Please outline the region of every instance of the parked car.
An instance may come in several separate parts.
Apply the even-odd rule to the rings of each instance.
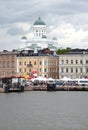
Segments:
[[[39,83],[39,81],[38,80],[34,80],[33,83],[33,85],[38,85]]]
[[[56,81],[56,85],[64,85],[64,82],[62,81]]]

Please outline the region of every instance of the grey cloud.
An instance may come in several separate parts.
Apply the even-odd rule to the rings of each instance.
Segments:
[[[73,2],[66,2],[68,3],[64,2],[66,3],[60,3],[59,5],[59,3],[54,6],[54,9],[52,5],[53,12],[57,14],[58,13],[60,15],[65,15],[63,16],[68,15],[79,14],[84,12],[88,12],[88,6],[85,2],[83,3],[78,2],[74,1],[76,2],[72,1]]]
[[[88,0],[74,0],[74,2],[80,2],[88,4]],[[70,1],[73,2],[73,0]]]
[[[23,29],[16,26],[12,26],[14,27],[10,27],[7,32],[7,34],[13,35],[14,36],[22,34],[24,34],[24,30]]]
[[[43,1],[39,0],[31,0],[33,1],[25,0],[27,1],[19,0],[20,1],[14,0],[16,1],[8,0],[7,1],[3,0],[5,1],[0,1],[1,6],[2,5],[0,9],[0,20],[1,18],[0,22],[1,24],[18,22],[22,21],[23,22],[29,21],[31,22],[35,17],[40,15],[44,17],[46,17],[46,15],[50,14],[50,13],[54,15],[54,14],[66,16],[67,15],[75,14],[85,12],[87,12],[88,10],[86,2],[88,1],[85,0],[84,2],[81,0],[77,0],[77,2],[75,1],[66,2],[65,0],[61,2],[62,1],[54,0],[46,0],[48,1],[41,0]],[[78,1],[82,1],[83,2],[78,2]]]
[[[81,42],[85,42],[88,43],[88,37],[85,37],[85,38],[81,40]]]
[[[6,30],[7,30],[7,34],[9,34],[11,39],[13,40],[13,37],[24,33],[24,32],[23,28],[20,28],[16,26],[14,26],[15,24],[13,23],[17,23],[21,22],[26,23],[33,24],[36,19],[40,16],[42,17],[42,18],[45,22],[47,26],[52,26],[55,28],[59,26],[61,24],[65,23],[69,23],[73,25],[75,29],[76,28],[81,28],[85,30],[88,30],[88,28],[86,28],[88,24],[88,0],[0,0],[0,27],[3,31],[3,27],[5,31]],[[7,45],[7,39],[4,43],[4,45],[6,41],[6,47]],[[9,44],[11,44],[9,40],[8,43]],[[14,44],[16,44],[16,41],[14,41]],[[85,25],[86,23],[86,27]]]

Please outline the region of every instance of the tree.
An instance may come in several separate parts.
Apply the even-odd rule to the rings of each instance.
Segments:
[[[64,54],[70,52],[72,49],[69,47],[68,47],[65,49],[61,48],[56,51],[57,54]]]

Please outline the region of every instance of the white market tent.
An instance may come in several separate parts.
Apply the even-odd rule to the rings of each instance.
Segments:
[[[65,77],[59,80],[67,81],[71,81],[73,79]]]
[[[30,80],[33,82],[35,81],[35,80],[47,82],[48,81],[54,81],[54,79],[52,78],[48,78],[39,76]]]

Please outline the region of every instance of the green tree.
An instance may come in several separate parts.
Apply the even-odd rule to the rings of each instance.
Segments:
[[[57,54],[64,54],[70,52],[72,49],[69,47],[68,47],[65,49],[61,48],[56,51]]]

